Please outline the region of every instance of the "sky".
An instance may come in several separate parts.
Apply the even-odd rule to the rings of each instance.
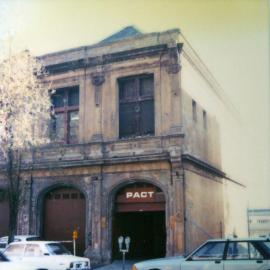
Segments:
[[[221,143],[223,170],[232,178],[248,186],[239,190],[244,192],[248,199],[248,208],[265,208],[270,207],[270,132],[269,121],[270,116],[269,105],[270,101],[269,86],[269,41],[270,37],[269,24],[269,2],[265,0],[138,0],[134,1],[120,0],[0,0],[0,43],[10,34],[14,35],[13,42],[15,49],[28,49],[35,55],[39,55],[80,46],[93,44],[129,25],[133,25],[143,32],[156,32],[163,31],[173,28],[179,28],[188,40],[220,84],[231,105],[237,110],[239,117],[232,115],[220,101],[209,97],[209,93],[192,93],[196,99],[200,99],[219,120],[221,128]],[[235,202],[240,201],[238,190],[234,196]]]

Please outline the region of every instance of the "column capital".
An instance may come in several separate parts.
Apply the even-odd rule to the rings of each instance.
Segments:
[[[167,69],[167,72],[170,74],[176,74],[180,71],[181,67],[180,62],[180,55],[179,50],[177,46],[172,47],[168,48],[169,56],[169,61]]]
[[[95,86],[101,86],[105,81],[105,77],[103,73],[94,73],[96,74],[92,74],[91,77],[92,84]]]

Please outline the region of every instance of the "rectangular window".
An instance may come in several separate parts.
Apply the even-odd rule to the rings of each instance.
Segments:
[[[197,121],[197,108],[196,101],[192,100],[192,112],[193,120],[196,121]]]
[[[56,91],[51,98],[55,113],[52,118],[51,125],[51,140],[57,142],[70,144],[78,142],[79,118],[79,89],[78,85],[73,87],[69,87],[58,89]]]
[[[213,260],[222,259],[226,243],[224,242],[210,242],[208,243],[207,243],[203,246],[190,257],[190,260]]]
[[[40,245],[34,244],[27,244],[25,250],[24,256],[29,257],[41,257],[43,255],[42,251],[39,246]]]
[[[207,114],[205,110],[203,110],[203,123],[204,129],[207,129]]]
[[[118,79],[119,89],[119,137],[121,138],[150,135],[154,135],[154,79],[153,74],[149,75],[141,75],[129,77],[122,78]]]
[[[228,248],[226,260],[240,260],[259,259],[263,259],[263,257],[259,250],[252,244],[254,243],[242,242],[231,242],[233,243],[229,243]]]

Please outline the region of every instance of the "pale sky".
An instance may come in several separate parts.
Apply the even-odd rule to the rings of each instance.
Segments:
[[[269,9],[267,0],[140,0],[134,1],[120,0],[0,0],[0,39],[4,39],[8,32],[15,35],[14,42],[15,47],[21,49],[28,48],[35,56],[56,51],[95,43],[128,25],[133,25],[143,32],[151,32],[162,31],[172,28],[180,28],[189,41],[219,82],[233,105],[240,114],[240,121],[236,119],[221,106],[219,101],[209,97],[209,93],[193,93],[195,99],[199,99],[203,105],[216,115],[221,126],[221,141],[223,165],[223,170],[232,178],[247,185],[247,194],[249,202],[249,207],[270,207],[270,151],[269,104],[270,100],[269,89]]]

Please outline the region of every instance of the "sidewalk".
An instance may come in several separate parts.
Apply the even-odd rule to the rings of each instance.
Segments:
[[[113,261],[112,264],[107,265],[95,268],[95,270],[122,270],[122,261],[120,260],[115,260],[117,261]],[[132,265],[137,262],[133,260],[127,260],[125,266],[125,270],[130,270],[132,269]]]

